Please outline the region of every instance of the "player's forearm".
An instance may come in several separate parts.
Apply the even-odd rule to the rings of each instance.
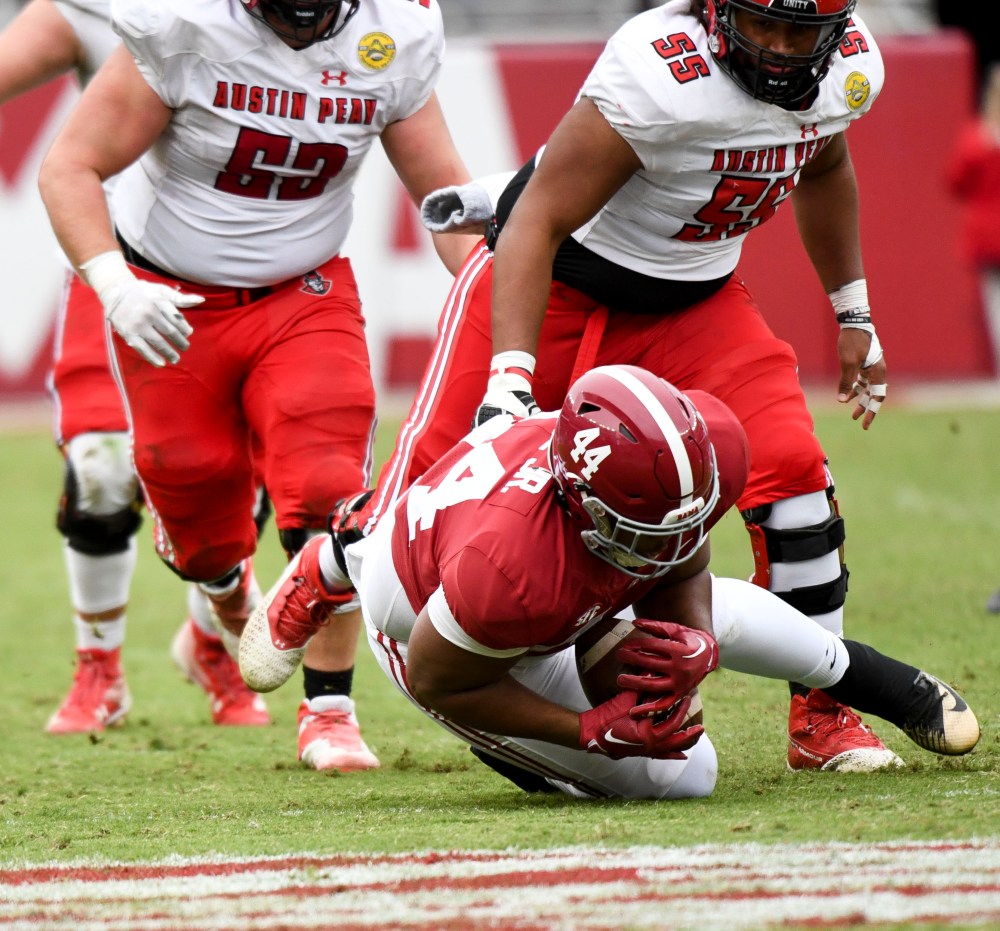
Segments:
[[[506,229],[498,241],[494,256],[492,328],[494,354],[515,349],[536,355],[541,327],[545,314],[552,282],[552,263],[556,247],[543,236],[522,234],[518,225]]]
[[[574,748],[579,747],[580,731],[579,716],[576,712],[547,700],[509,677],[484,687],[451,692],[441,689],[414,690],[415,697],[453,722],[482,731],[505,736],[539,740]]]
[[[54,232],[69,260],[77,268],[93,257],[118,248],[108,210],[104,189],[96,172],[78,164],[63,162],[50,156],[43,164],[39,177],[39,188]]]
[[[850,160],[846,159],[835,167],[821,174],[808,177],[804,174],[792,197],[796,220],[803,245],[825,290],[830,292],[850,282],[864,277],[860,242],[859,219],[860,207],[856,181]]]

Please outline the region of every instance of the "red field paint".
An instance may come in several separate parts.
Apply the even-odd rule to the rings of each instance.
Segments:
[[[163,863],[38,865],[0,870],[0,929],[190,931],[224,931],[403,928],[418,931],[513,929],[520,931],[635,929],[763,929],[792,924],[823,930],[870,924],[1000,925],[1000,841],[862,844],[734,845],[681,848],[644,847],[623,849],[569,848],[545,851],[422,852],[409,855],[307,855],[241,860],[171,858]]]

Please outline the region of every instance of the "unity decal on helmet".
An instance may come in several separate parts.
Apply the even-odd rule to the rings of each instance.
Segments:
[[[387,34],[380,32],[372,32],[363,37],[358,46],[358,56],[362,65],[370,70],[377,71],[383,70],[390,65],[396,55],[396,45],[394,40]]]
[[[860,72],[854,70],[845,80],[845,94],[848,107],[852,110],[857,110],[864,106],[870,95],[871,90],[870,83],[866,76]]]

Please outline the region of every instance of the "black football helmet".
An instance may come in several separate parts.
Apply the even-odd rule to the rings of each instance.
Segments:
[[[292,42],[296,48],[303,48],[337,35],[358,10],[360,0],[240,0],[249,14],[262,22],[278,35]]]
[[[714,509],[720,493],[715,454],[705,422],[689,399],[667,382],[644,369],[626,364],[598,367],[581,376],[571,388],[558,417],[549,453],[551,467],[567,510],[580,527],[584,543],[593,554],[627,574],[640,578],[658,577],[692,556],[704,538],[704,524]]]
[[[833,57],[845,34],[857,0],[706,0],[705,13],[710,49],[719,66],[754,98],[789,109],[799,106],[818,86],[829,70]],[[797,27],[816,29],[816,37],[811,53],[799,55],[780,54],[752,41],[740,29],[740,16],[754,16]]]

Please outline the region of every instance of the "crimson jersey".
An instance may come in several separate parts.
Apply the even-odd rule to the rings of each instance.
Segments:
[[[412,486],[396,506],[392,540],[393,562],[412,608],[417,612],[426,604],[437,632],[463,648],[491,655],[541,654],[567,645],[599,619],[636,601],[663,579],[641,580],[627,575],[590,553],[581,536],[581,527],[559,503],[556,483],[549,468],[548,449],[558,415],[545,413],[510,425],[510,418],[495,417],[456,446]],[[743,489],[749,466],[745,435],[734,415],[719,400],[695,390],[689,395],[704,417],[716,451],[720,481],[720,500],[705,524],[707,532],[733,504]]]

